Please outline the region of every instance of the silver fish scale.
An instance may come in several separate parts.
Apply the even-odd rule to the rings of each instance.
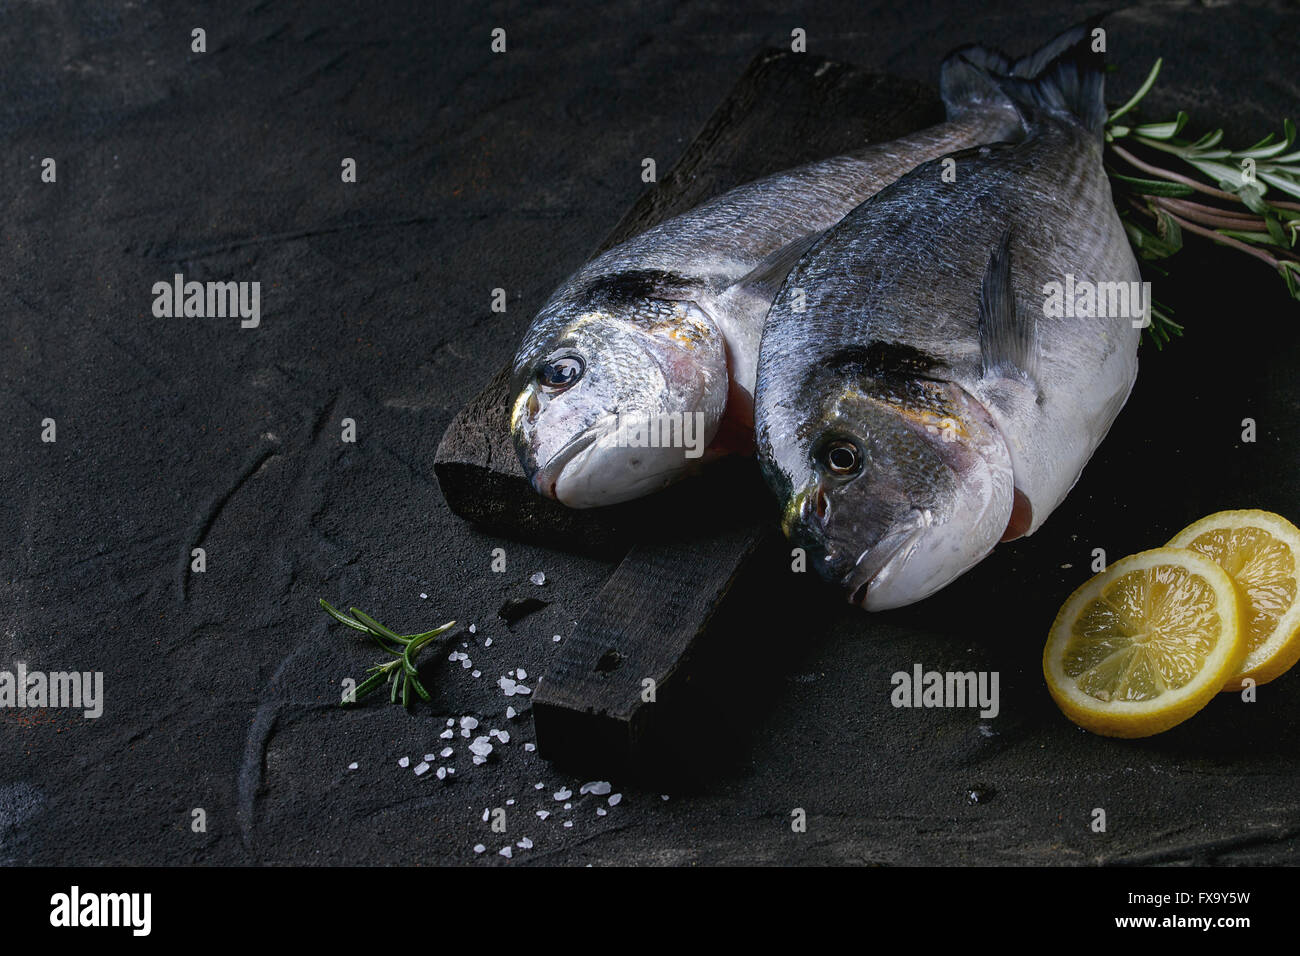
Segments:
[[[787,279],[770,312],[764,334],[758,373],[757,439],[762,454],[789,477],[801,468],[808,449],[796,436],[807,432],[816,399],[803,393],[811,371],[845,346],[881,342],[906,344],[932,357],[945,368],[940,376],[961,386],[988,407],[1014,457],[1017,485],[1032,501],[1035,529],[1066,495],[1125,401],[1135,378],[1138,332],[1129,318],[1043,318],[1045,283],[1065,280],[1067,273],[1092,282],[1138,282],[1139,272],[1112,202],[1097,140],[1074,124],[1052,120],[1018,145],[989,147],[958,157],[956,183],[942,183],[939,161],[924,164],[858,208],[806,255]],[[1018,315],[1037,315],[1039,401],[1026,403],[982,375],[978,313],[980,284],[992,253],[1007,228],[1011,230],[1011,275]],[[793,309],[794,289],[802,289],[807,305],[801,314]]]
[[[663,272],[685,280],[681,285],[667,282],[659,297],[682,296],[696,302],[720,327],[738,367],[750,370],[745,390],[750,391],[762,325],[769,302],[752,296],[727,295],[726,289],[780,249],[804,237],[829,228],[862,201],[922,161],[955,149],[1012,135],[1017,130],[1004,113],[993,111],[964,114],[960,119],[843,156],[816,162],[742,185],[682,215],[674,217],[603,253],[578,271],[553,294],[530,325],[515,359],[517,376],[546,353],[579,312],[593,305],[582,293],[596,279],[628,273]]]

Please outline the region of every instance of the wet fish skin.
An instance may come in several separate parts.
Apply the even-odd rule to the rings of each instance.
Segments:
[[[523,468],[536,490],[575,508],[618,503],[659,489],[692,471],[695,463],[678,448],[621,448],[612,440],[620,419],[643,418],[650,421],[700,413],[704,441],[712,444],[711,455],[752,448],[753,395],[762,322],[785,273],[810,243],[856,205],[922,161],[960,147],[1021,134],[1019,114],[992,85],[970,84],[964,62],[952,77],[945,69],[943,91],[951,119],[930,129],[745,184],[612,248],[579,270],[550,297],[528,329],[513,364],[511,430]],[[583,371],[560,389],[546,386],[557,362]]]
[[[1067,494],[1125,402],[1136,375],[1139,331],[1129,317],[1050,319],[1044,315],[1045,286],[1051,281],[1138,282],[1138,268],[1111,200],[1099,136],[1105,119],[1099,64],[1082,38],[1037,81],[1009,83],[1026,113],[1027,137],[1019,143],[988,145],[956,154],[956,183],[942,182],[942,160],[921,165],[851,213],[800,260],[772,307],[763,336],[757,387],[756,438],[763,473],[782,502],[786,532],[824,576],[845,588],[851,601],[873,611],[922,600],[973,566],[1004,537],[1035,531]],[[791,289],[802,288],[806,309],[795,312]]]

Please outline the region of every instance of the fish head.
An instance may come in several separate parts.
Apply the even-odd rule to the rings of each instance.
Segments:
[[[728,382],[725,342],[713,321],[691,301],[640,301],[573,308],[549,321],[555,333],[526,342],[515,362],[510,430],[522,465],[535,490],[572,508],[595,507],[623,502],[659,490],[688,473],[716,434],[726,405]]]
[[[783,530],[825,578],[844,587],[850,602],[872,611],[912,604],[942,588],[988,554],[1008,527],[1015,489],[1007,446],[986,410],[958,386],[940,379],[836,373],[833,362],[815,371],[804,396],[812,411],[793,431],[794,440],[785,442],[781,461],[765,457],[762,464],[774,489],[784,489]]]

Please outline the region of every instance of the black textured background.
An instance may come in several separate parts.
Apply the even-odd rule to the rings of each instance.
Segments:
[[[0,5],[0,142],[4,142],[0,261],[0,668],[103,670],[108,703],[97,722],[64,711],[0,712],[0,863],[503,863],[498,847],[529,837],[511,863],[1295,861],[1300,857],[1300,675],[1277,680],[1251,706],[1225,696],[1180,728],[1143,742],[1106,741],[1072,727],[1048,699],[1038,662],[1056,607],[1085,576],[1092,547],[1114,557],[1159,544],[1190,520],[1223,507],[1268,507],[1296,519],[1299,309],[1260,264],[1197,246],[1155,291],[1188,326],[1187,338],[1160,354],[1147,350],[1131,403],[1069,500],[1034,538],[1006,547],[940,596],[912,609],[871,617],[845,607],[825,626],[787,635],[775,690],[764,684],[744,754],[696,791],[669,794],[614,782],[624,801],[601,818],[590,795],[566,812],[549,794],[582,783],[522,748],[533,737],[525,704],[503,698],[494,679],[520,665],[536,678],[611,566],[479,535],[446,511],[429,464],[449,418],[509,356],[532,312],[639,195],[642,156],[668,168],[757,51],[806,28],[811,52],[932,83],[945,51],[973,39],[1022,53],[1100,5],[1034,1],[992,6],[847,0],[830,3],[98,3],[22,1]],[[1296,115],[1300,14],[1292,3],[1206,3],[1135,4],[1110,19],[1113,101],[1132,91],[1156,54],[1167,60],[1149,115],[1188,109],[1197,131],[1221,124],[1243,146]],[[453,617],[479,630],[463,639],[481,679],[438,655],[424,670],[436,699],[410,716],[378,701],[345,713],[332,702],[376,655],[314,608],[317,597],[359,605],[400,630],[425,629]],[[912,666],[1000,671],[1003,710],[986,735],[973,711],[897,711],[888,705],[889,674]],[[188,278],[262,282],[262,327],[243,331],[233,319],[153,319],[151,285],[179,270]],[[473,767],[458,735],[451,785],[397,767],[398,757],[439,751],[445,718],[469,714],[512,735],[487,766]],[[495,615],[503,599],[539,593],[553,603],[509,629]],[[508,802],[509,840],[489,832],[481,813]],[[193,546],[207,549],[207,573],[186,573]],[[507,574],[488,573],[491,548],[509,551]],[[509,53],[488,52],[494,26],[508,29]],[[509,290],[508,314],[489,311],[491,288]],[[359,183],[340,183],[342,157],[358,159]],[[809,833],[790,833],[791,808],[808,810]],[[42,157],[58,159],[58,184],[40,182]],[[1259,442],[1240,445],[1240,421],[1258,420]],[[341,418],[358,421],[358,444],[339,442]],[[208,53],[190,53],[191,27],[207,29]],[[1096,806],[1108,810],[1108,833],[1088,830]],[[39,441],[44,417],[57,419],[57,444]],[[207,811],[207,833],[191,832],[194,807]]]

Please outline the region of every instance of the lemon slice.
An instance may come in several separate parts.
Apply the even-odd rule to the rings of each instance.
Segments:
[[[1244,655],[1244,602],[1230,576],[1209,558],[1185,549],[1159,548],[1123,558],[1085,583],[1066,600],[1053,625],[1043,655],[1043,667],[1050,693],[1067,718],[1092,732],[1113,737],[1140,737],[1162,732],[1183,721],[1207,704],[1237,669]]]
[[[1300,562],[1300,530],[1279,515],[1257,509],[1217,512],[1189,526],[1168,543],[1170,547],[1187,548],[1210,557],[1235,580],[1245,595],[1245,658],[1240,668],[1223,687],[1224,691],[1240,691],[1243,678],[1251,678],[1258,684],[1267,683],[1291,668],[1300,658],[1300,610],[1298,570]]]

